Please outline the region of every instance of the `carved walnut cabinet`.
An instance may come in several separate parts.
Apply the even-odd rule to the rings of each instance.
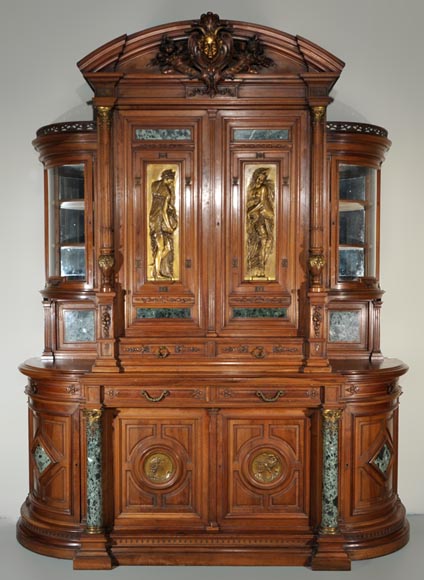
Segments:
[[[73,559],[76,569],[106,569],[119,564],[179,564],[308,565],[317,570],[349,569],[351,560],[380,556],[402,547],[408,541],[408,525],[397,492],[397,473],[399,377],[407,371],[403,362],[383,358],[379,343],[382,290],[379,285],[379,232],[380,168],[390,144],[385,130],[372,125],[326,122],[331,90],[344,63],[310,41],[257,25],[226,21],[209,12],[196,21],[174,23],[115,39],[77,63],[93,92],[94,121],[56,124],[39,129],[34,144],[45,167],[46,231],[46,285],[42,292],[45,315],[45,348],[41,357],[24,362],[20,370],[28,377],[30,489],[18,525],[18,539],[25,547],[43,554]]]

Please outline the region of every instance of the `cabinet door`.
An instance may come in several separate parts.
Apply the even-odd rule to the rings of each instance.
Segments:
[[[135,117],[128,120],[128,137],[131,141],[132,185],[128,190],[126,228],[123,239],[127,273],[127,286],[130,290],[127,296],[127,336],[166,335],[204,335],[206,315],[202,306],[205,291],[202,282],[201,243],[201,227],[202,195],[200,191],[198,174],[201,146],[201,119],[187,115],[178,119],[164,115],[157,117],[152,111],[152,116]]]
[[[294,526],[307,529],[309,525],[310,503],[310,443],[311,419],[302,410],[270,410],[263,412],[244,410],[224,410],[220,415],[220,442],[218,447],[219,467],[218,504],[221,510],[217,521],[223,530],[244,529],[266,529],[280,530]]]
[[[298,248],[302,247],[302,230],[299,226],[303,209],[301,201],[302,191],[297,169],[300,162],[298,148],[302,124],[301,119],[285,115],[269,117],[264,111],[261,116],[226,114],[222,119],[222,137],[225,153],[224,172],[222,176],[224,225],[221,242],[221,250],[224,254],[225,278],[217,289],[223,300],[218,326],[220,333],[244,336],[260,335],[265,333],[269,336],[292,336],[296,334],[298,315],[296,303],[292,298],[295,288],[299,288],[301,273],[298,267]],[[223,275],[218,272],[218,280]]]
[[[352,487],[347,486],[347,490],[351,492],[351,500],[345,504],[350,508],[345,510],[344,518],[347,523],[358,518],[365,518],[370,522],[372,517],[380,517],[389,512],[397,500],[396,486],[397,474],[397,429],[398,413],[397,408],[389,408],[385,411],[380,408],[376,409],[371,405],[354,409],[346,415],[346,419],[352,438]],[[388,403],[387,408],[392,406]]]
[[[46,402],[40,403],[33,401],[29,410],[30,452],[30,491],[32,509],[44,517],[53,517],[59,515],[62,520],[79,521],[79,491],[76,481],[79,461],[78,450],[78,444],[73,439],[73,430],[78,420],[78,410],[75,405],[57,404]]]
[[[208,478],[207,415],[203,409],[194,409],[185,411],[169,409],[160,410],[140,409],[122,409],[115,421],[115,527],[157,529],[197,529],[204,528],[207,518]]]

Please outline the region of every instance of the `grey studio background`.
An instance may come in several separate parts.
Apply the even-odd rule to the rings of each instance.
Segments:
[[[75,63],[97,47],[122,34],[134,32],[166,22],[196,19],[205,11],[216,11],[221,18],[253,22],[303,36],[345,61],[346,66],[333,91],[334,103],[328,108],[328,120],[349,120],[376,124],[387,128],[393,144],[384,165],[382,185],[381,282],[386,292],[382,314],[382,348],[384,355],[403,359],[411,369],[402,380],[403,392],[400,415],[399,492],[409,514],[424,514],[424,436],[421,429],[424,394],[420,378],[424,372],[422,327],[424,323],[421,293],[424,281],[423,253],[424,243],[424,190],[422,182],[424,118],[423,37],[424,4],[419,0],[231,0],[119,0],[2,0],[0,7],[0,52],[1,180],[0,185],[1,217],[1,301],[2,309],[1,340],[2,395],[0,437],[2,468],[0,503],[0,577],[4,580],[26,576],[33,579],[68,578],[171,578],[175,580],[195,578],[263,579],[289,578],[397,578],[406,573],[411,580],[422,577],[419,568],[420,549],[424,548],[424,517],[412,517],[412,542],[401,552],[375,561],[354,563],[351,573],[313,573],[305,569],[283,568],[123,568],[108,572],[73,572],[71,562],[37,556],[15,544],[14,525],[28,488],[27,423],[24,379],[16,368],[26,358],[40,355],[43,345],[43,316],[39,291],[44,286],[43,171],[31,144],[38,127],[60,121],[92,119],[88,101],[92,96]]]

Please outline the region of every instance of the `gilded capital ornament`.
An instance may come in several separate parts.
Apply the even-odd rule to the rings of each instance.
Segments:
[[[93,428],[97,426],[100,422],[102,417],[102,410],[100,409],[83,409],[83,414],[87,422],[87,426],[91,428]]]
[[[312,113],[314,122],[317,123],[321,122],[325,116],[326,108],[325,106],[314,106],[316,107],[312,107]]]
[[[110,106],[102,106],[100,105],[96,107],[97,113],[97,117],[100,125],[107,126],[109,126],[111,122],[111,115],[112,107]]]
[[[341,409],[326,409],[322,411],[323,423],[323,428],[329,430],[333,431],[338,430],[338,423],[342,416],[343,410]]]

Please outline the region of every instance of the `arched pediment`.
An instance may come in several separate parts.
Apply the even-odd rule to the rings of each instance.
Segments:
[[[334,79],[327,84],[333,85],[343,69],[344,63],[332,54],[308,40],[264,26],[236,21],[223,21],[215,14],[209,12],[196,21],[184,21],[162,25],[133,34],[120,36],[89,54],[78,63],[80,70],[91,85],[95,76],[116,74],[117,83],[123,77],[146,77],[168,75],[200,80],[206,85],[209,93],[215,93],[219,83],[226,80],[251,76],[255,74],[270,78],[293,77],[301,78],[305,75],[326,75]]]

